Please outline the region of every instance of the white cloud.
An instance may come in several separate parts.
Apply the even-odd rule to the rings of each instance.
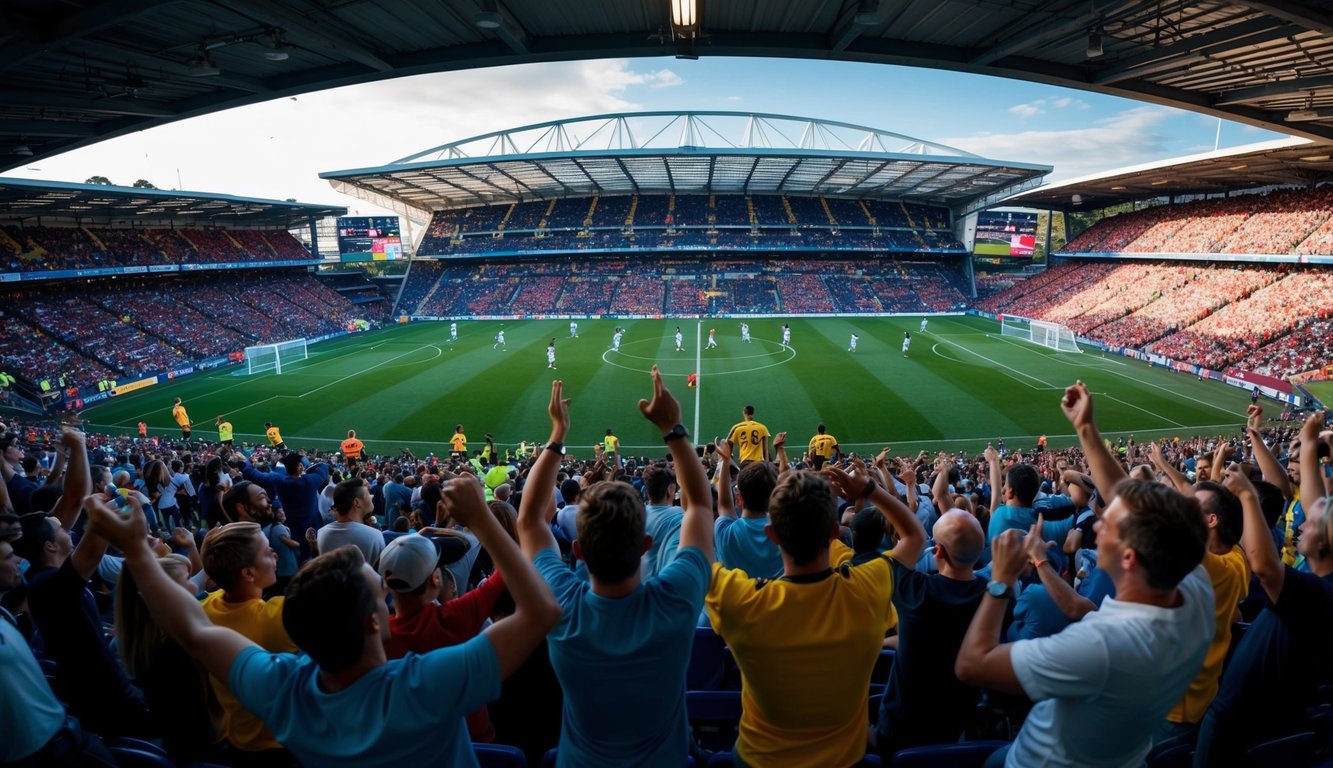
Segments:
[[[322,171],[375,166],[436,146],[488,132],[557,119],[640,109],[635,92],[679,86],[685,81],[671,69],[637,70],[625,59],[488,68],[418,76],[306,94],[208,115],[125,136],[40,162],[38,172],[17,169],[11,173],[27,177],[80,182],[91,175],[104,175],[123,185],[142,177],[164,188],[177,188],[178,171],[182,187],[189,190],[343,205],[366,215],[381,212],[365,202],[337,193],[317,174]]]
[[[942,143],[970,151],[989,158],[1053,165],[1055,169],[1049,179],[1055,181],[1077,177],[1178,154],[1168,147],[1170,137],[1161,129],[1161,124],[1175,113],[1162,107],[1136,107],[1097,121],[1091,127],[1067,130],[1035,130],[1004,134],[981,134],[963,137],[940,139]]]
[[[1012,106],[1007,111],[1023,119],[1031,118],[1045,113],[1050,109],[1074,109],[1085,110],[1090,109],[1090,104],[1080,99],[1069,96],[1050,98],[1041,98],[1033,101]]]
[[[727,101],[732,102],[741,102],[743,99],[743,97],[738,95],[731,95],[727,97]]]

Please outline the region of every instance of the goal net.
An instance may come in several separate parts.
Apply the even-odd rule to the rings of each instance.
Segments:
[[[1002,335],[1020,338],[1058,351],[1071,352],[1082,352],[1076,342],[1074,332],[1065,325],[1013,315],[1006,314],[1001,316]]]
[[[247,375],[270,371],[281,374],[284,366],[307,359],[308,355],[306,339],[302,338],[270,344],[247,347],[244,352],[247,366]]]

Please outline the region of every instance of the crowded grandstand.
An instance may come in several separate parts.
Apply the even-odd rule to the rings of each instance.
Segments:
[[[346,217],[347,208],[224,195],[0,178],[0,765],[146,768],[740,766],[1067,766],[1333,766],[1333,667],[1325,641],[1333,604],[1333,180],[1307,145],[1217,153],[1205,173],[1186,160],[1040,187],[1052,167],[977,156],[945,145],[848,123],[766,114],[684,111],[557,120],[458,140],[384,165],[320,173],[334,188],[400,217]],[[1118,73],[1073,62],[1109,84],[1182,53],[1204,64],[1235,36],[1319,58],[1329,24],[1299,2],[1233,19],[1218,7],[1181,6],[1174,22],[1209,37],[1159,45],[1131,4],[1000,19],[1100,59],[1104,26]],[[308,16],[279,3],[250,12],[285,24],[185,46],[191,79],[218,77],[257,100],[302,87],[234,74],[226,47],[260,45],[268,62],[316,55],[284,38],[329,35],[327,83],[420,66],[327,29],[335,9]],[[171,111],[131,104],[128,120],[32,144],[43,154],[199,107],[187,80]],[[478,43],[527,56],[531,40],[510,14],[534,7],[481,3]],[[879,2],[854,2],[828,31],[836,53],[883,25]],[[1025,41],[967,54],[975,67],[1048,68]],[[657,42],[694,57],[698,20],[677,15]],[[0,68],[44,57],[35,43],[11,39]],[[1218,103],[1286,96],[1280,78]],[[372,3],[338,25],[386,28]],[[1295,122],[1324,121],[1312,89]]]

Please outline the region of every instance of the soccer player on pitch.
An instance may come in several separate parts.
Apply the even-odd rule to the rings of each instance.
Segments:
[[[709,332],[708,341],[706,347],[708,349],[712,349],[718,347],[715,337],[715,328],[710,328]]]
[[[903,341],[902,346],[902,351],[904,358],[908,357],[908,353],[911,342],[910,332],[905,332]]]
[[[495,337],[495,344],[493,345],[493,349],[505,350],[506,348],[504,334],[504,330],[499,331]]]
[[[789,324],[784,323],[782,330],[782,338],[781,347],[790,347],[791,331]]]
[[[742,336],[742,343],[751,343],[750,329],[748,323],[741,323],[740,328]]]
[[[676,346],[676,351],[680,352],[684,351],[683,346],[683,335],[679,326],[677,325],[674,338]]]
[[[450,342],[456,342],[457,338],[457,322],[451,322],[450,327]]]
[[[622,337],[624,332],[621,327],[616,327],[612,340],[611,351],[615,351],[618,352],[620,347]]]
[[[858,334],[852,333],[850,339],[848,351],[852,353],[856,351],[859,338]]]
[[[548,369],[556,370],[555,361],[555,339],[553,336],[546,350],[546,354],[548,362]]]
[[[182,438],[188,440],[191,435],[191,422],[180,397],[175,397],[172,412],[172,417],[181,429]]]

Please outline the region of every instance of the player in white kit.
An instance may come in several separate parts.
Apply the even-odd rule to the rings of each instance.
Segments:
[[[623,328],[617,327],[613,335],[611,350],[614,351],[619,351],[620,346],[623,333]]]
[[[850,338],[849,347],[848,351],[854,353],[856,351],[859,338],[858,334],[852,333]]]
[[[679,352],[683,351],[683,335],[679,326],[677,326],[674,338],[676,346],[676,351]]]
[[[782,330],[782,347],[790,347],[791,330],[789,325],[784,323]]]
[[[548,362],[548,369],[556,369],[555,360],[555,338],[552,338],[546,350],[546,354]]]
[[[451,322],[450,327],[450,342],[456,342],[457,338],[457,322]]]
[[[715,329],[710,328],[706,349],[712,349],[718,347],[715,337]]]
[[[910,333],[906,332],[904,334],[904,339],[902,345],[902,351],[904,358],[908,357],[908,353],[911,341]]]
[[[506,350],[505,338],[503,329],[497,333],[495,340],[495,344],[493,345],[493,349]]]
[[[928,323],[928,318],[922,318],[919,329],[919,333],[923,333],[926,331]]]
[[[749,327],[747,323],[742,323],[740,326],[742,337],[743,343],[751,343],[751,338],[750,331]]]
[[[578,324],[574,321],[570,321],[570,338],[578,338]]]

